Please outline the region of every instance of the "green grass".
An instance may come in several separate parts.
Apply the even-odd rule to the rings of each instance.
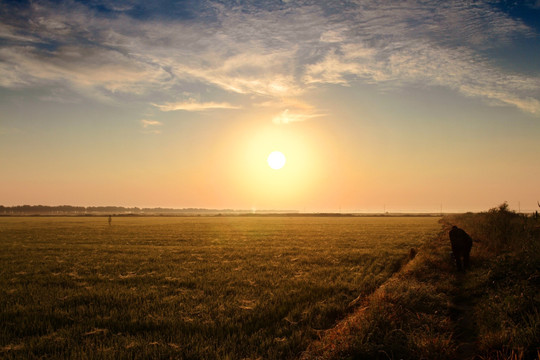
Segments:
[[[358,296],[370,294],[402,266],[411,246],[418,246],[436,235],[440,227],[435,218],[291,217],[133,217],[113,218],[112,226],[108,226],[106,218],[49,218],[0,218],[0,357],[5,358],[131,358],[238,359],[247,358],[284,359],[295,358],[315,339],[347,314],[349,302]]]

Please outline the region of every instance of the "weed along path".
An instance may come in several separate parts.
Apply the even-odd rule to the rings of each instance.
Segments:
[[[357,302],[357,310],[332,329],[328,330],[321,340],[313,343],[303,355],[301,360],[363,358],[374,359],[472,359],[475,354],[475,331],[472,313],[471,298],[465,294],[466,290],[460,285],[465,275],[457,274],[449,254],[450,248],[446,232],[442,231],[419,248],[415,258],[408,263],[365,299]]]
[[[313,343],[302,356],[302,360],[357,359],[441,359],[455,360],[484,359],[540,359],[540,316],[538,312],[540,305],[540,233],[536,219],[510,212],[502,206],[487,213],[455,215],[442,219],[443,226],[439,233],[421,246],[416,257],[393,275],[370,295],[356,302],[357,310],[324,334],[320,340]],[[452,258],[448,233],[449,227],[445,224],[457,224],[473,234],[474,243],[471,254],[471,268],[465,272],[458,272]],[[500,227],[494,232],[493,224],[501,224],[505,227]]]

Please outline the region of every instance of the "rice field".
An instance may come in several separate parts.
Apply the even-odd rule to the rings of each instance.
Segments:
[[[348,304],[357,297],[373,292],[407,261],[409,250],[436,236],[440,229],[437,217],[387,217],[218,216],[214,217],[113,217],[111,226],[105,217],[0,217],[0,358],[19,358],[141,359],[148,358],[209,359],[293,359],[299,357],[308,345],[350,311]]]

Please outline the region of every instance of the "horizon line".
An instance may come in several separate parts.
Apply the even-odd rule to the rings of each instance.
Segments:
[[[492,208],[479,210],[475,209],[449,209],[443,212],[443,208],[430,210],[422,209],[390,209],[386,205],[382,210],[374,209],[341,209],[337,210],[327,209],[318,209],[310,211],[295,209],[258,209],[254,207],[250,209],[232,208],[181,207],[145,206],[147,207],[114,205],[92,205],[88,206],[78,205],[69,205],[65,204],[61,205],[31,205],[27,204],[21,205],[0,205],[0,209],[5,209],[4,212],[9,209],[14,210],[24,208],[30,208],[29,211],[51,211],[75,213],[102,212],[122,212],[125,214],[131,214],[138,212],[151,212],[155,213],[164,212],[172,213],[176,212],[187,213],[220,213],[253,214],[260,213],[269,214],[273,213],[280,214],[334,214],[338,215],[353,214],[373,214],[382,215],[386,214],[390,215],[395,214],[452,214],[472,212],[482,212],[487,211]],[[537,209],[520,209],[512,211],[519,213],[534,213]]]

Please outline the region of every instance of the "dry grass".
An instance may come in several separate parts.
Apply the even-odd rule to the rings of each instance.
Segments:
[[[510,212],[504,204],[486,213],[454,216],[443,218],[443,229],[438,237],[424,244],[414,259],[373,293],[358,302],[359,306],[347,319],[328,331],[303,354],[303,359],[481,359],[485,360],[514,359],[540,359],[540,266],[540,240],[539,223],[532,218]],[[450,246],[447,234],[450,224],[457,224],[473,235],[472,269],[465,273],[458,273],[450,256]]]
[[[114,218],[110,227],[106,218],[0,218],[0,358],[131,358],[230,359],[252,358],[279,359],[295,358],[318,336],[349,312],[348,304],[359,295],[368,295],[386,281],[406,260],[411,246],[418,246],[434,236],[439,228],[436,218],[255,217]]]
[[[453,326],[446,311],[448,303],[452,301],[452,294],[455,278],[451,274],[451,264],[446,260],[448,247],[441,238],[429,242],[419,249],[418,255],[399,272],[395,274],[382,286],[364,299],[354,313],[336,327],[326,332],[321,340],[312,344],[301,359],[434,359],[452,359],[456,352],[456,344],[453,338]]]

